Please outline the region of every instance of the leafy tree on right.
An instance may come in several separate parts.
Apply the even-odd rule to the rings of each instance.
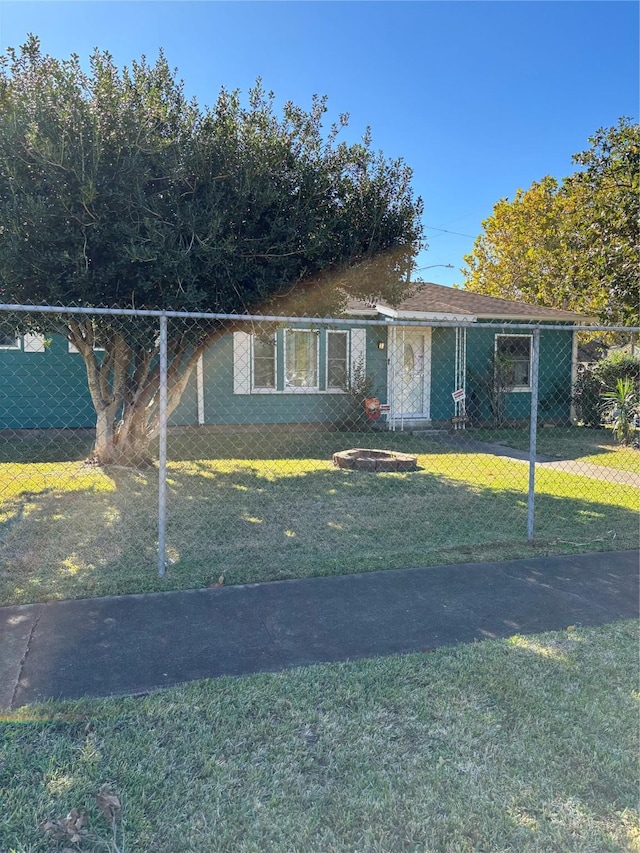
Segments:
[[[559,182],[548,175],[525,190],[518,190],[513,201],[502,199],[495,204],[492,216],[482,222],[485,231],[476,239],[472,253],[465,256],[464,287],[475,292],[598,316],[604,324],[640,325],[640,125],[622,117],[616,126],[600,129],[589,139],[590,148],[573,156],[573,162],[583,168]]]

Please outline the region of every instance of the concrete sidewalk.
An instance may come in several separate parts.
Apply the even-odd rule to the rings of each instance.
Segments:
[[[554,470],[619,485],[628,485],[636,488],[640,488],[640,472],[627,471],[598,464],[568,458],[564,459],[537,454],[536,459],[536,467],[546,469]],[[429,437],[449,446],[506,458],[529,464],[529,451],[516,449],[503,444],[480,441],[455,434]]]
[[[44,699],[137,694],[196,679],[270,671],[314,663],[418,651],[451,644],[565,628],[570,625],[595,625],[639,615],[638,575],[639,557],[637,550],[412,569],[277,582],[233,587],[91,599],[0,608],[0,708],[6,710]]]

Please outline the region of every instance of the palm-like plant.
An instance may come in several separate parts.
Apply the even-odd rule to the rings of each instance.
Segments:
[[[638,397],[635,385],[632,379],[617,379],[615,390],[602,393],[602,408],[604,416],[612,425],[614,434],[617,440],[624,444],[631,442],[635,431],[634,422],[634,417],[638,412]]]

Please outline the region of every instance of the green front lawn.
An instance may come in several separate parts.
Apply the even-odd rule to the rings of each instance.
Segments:
[[[57,453],[49,446],[37,451],[44,461],[26,461],[25,444],[19,445],[23,460],[0,463],[0,600],[1,604],[208,586],[222,575],[228,584],[404,567],[592,550],[637,547],[637,489],[541,468],[537,475],[535,544],[526,543],[528,466],[506,458],[455,450],[425,438],[387,434],[331,434],[290,437],[285,448],[258,442],[255,437],[174,436],[169,449],[168,514],[169,565],[165,579],[157,579],[157,471],[153,468],[140,471],[87,467],[67,449]],[[336,470],[330,461],[332,451],[365,444],[416,452],[420,469],[412,472],[384,474]]]
[[[278,673],[200,682],[143,698],[53,703],[23,709],[4,719],[0,732],[0,850],[28,853],[62,850],[144,853],[265,851],[354,851],[442,851],[448,853],[589,853],[638,850],[640,835],[638,808],[638,633],[635,621],[594,628],[584,628],[436,650],[428,653],[306,668]],[[85,836],[76,846],[40,829],[70,815],[86,815]],[[94,798],[104,784],[122,807],[113,829]]]

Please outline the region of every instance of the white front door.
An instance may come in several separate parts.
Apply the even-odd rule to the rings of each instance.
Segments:
[[[392,330],[390,351],[390,381],[392,389],[393,411],[394,417],[429,418],[431,357],[430,359],[431,328],[399,327]]]

